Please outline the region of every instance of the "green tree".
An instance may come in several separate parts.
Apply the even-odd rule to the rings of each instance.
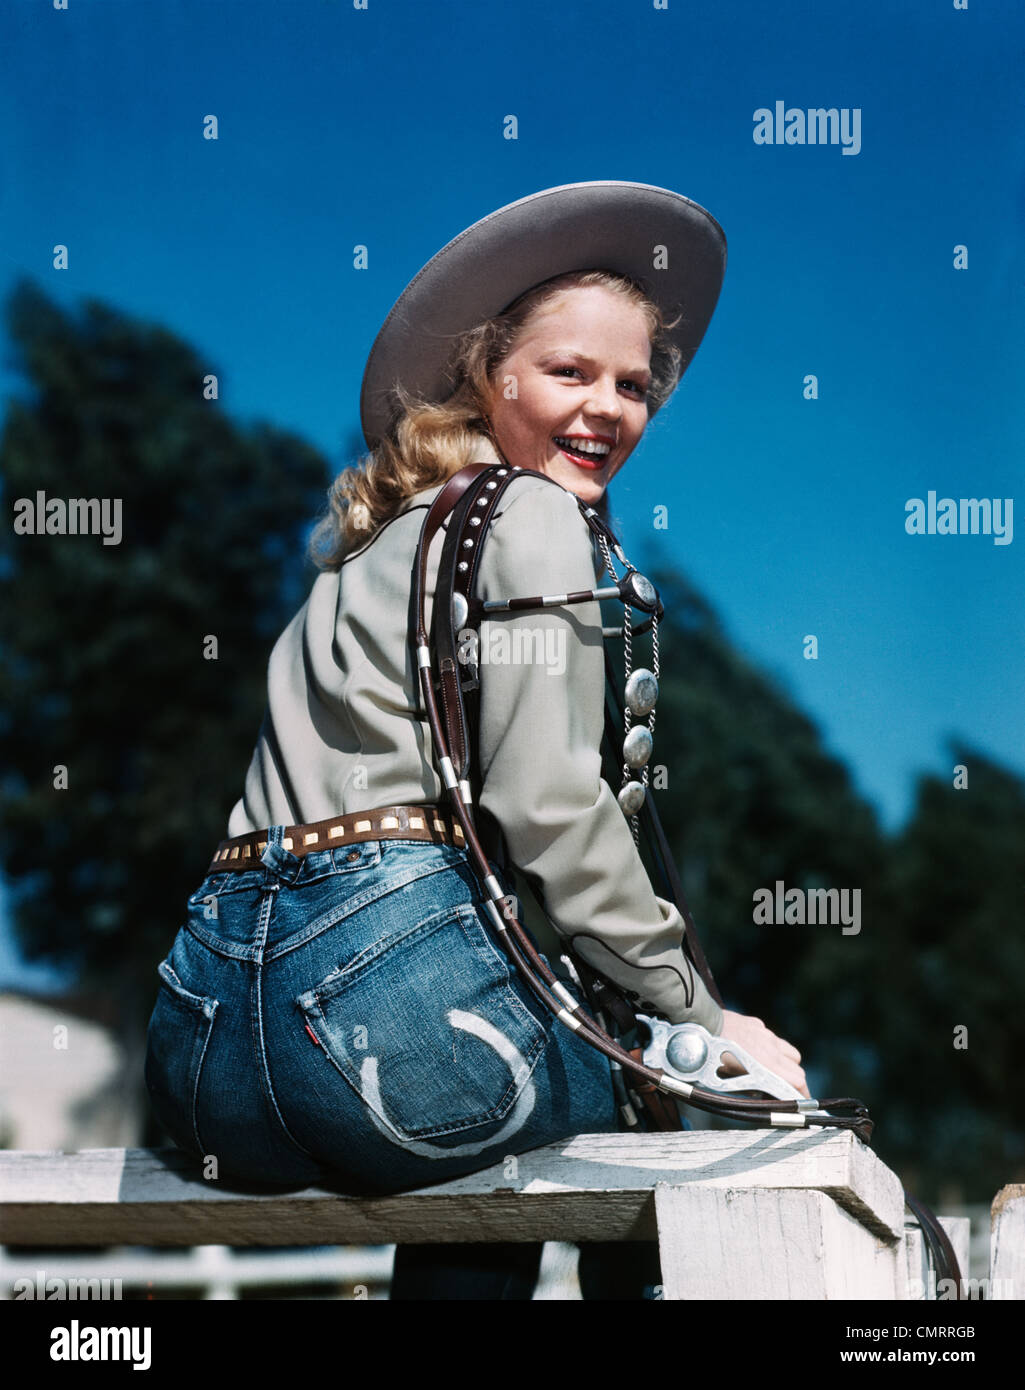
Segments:
[[[8,300],[7,325],[28,390],[9,401],[0,446],[8,522],[0,533],[0,830],[0,860],[10,880],[15,931],[27,957],[73,964],[85,986],[100,983],[124,1002],[126,1032],[140,1028],[155,996],[156,963],[165,953],[239,795],[264,706],[266,661],[273,640],[303,599],[313,573],[303,561],[305,531],[323,502],[329,471],[325,460],[301,439],[261,422],[242,428],[204,394],[204,378],[214,370],[201,354],[160,326],[135,321],[94,300],[75,318],[25,280]],[[14,534],[14,504],[40,492],[48,499],[91,498],[121,501],[123,536],[109,546],[97,535]],[[66,790],[54,768],[67,767]]]
[[[880,1084],[889,1104],[895,1098],[894,1124],[886,1126],[891,1162],[909,1165],[923,1161],[946,1182],[987,1200],[1004,1183],[1025,1180],[1025,1106],[1017,1060],[1025,1054],[1025,1017],[1016,998],[1025,974],[1025,782],[961,741],[951,739],[950,778],[920,777],[914,815],[894,843],[891,861],[892,930],[881,944],[867,1014],[888,1040],[880,1060]],[[954,786],[953,767],[966,768],[967,785]]]

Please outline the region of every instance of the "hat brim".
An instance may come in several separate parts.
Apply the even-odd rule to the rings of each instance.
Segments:
[[[394,426],[397,417],[396,382],[415,395],[439,403],[451,394],[454,384],[445,371],[458,335],[500,312],[531,287],[572,270],[607,269],[637,280],[667,317],[682,316],[669,336],[681,351],[683,371],[689,366],[705,333],[719,297],[726,264],[726,238],[717,221],[701,206],[671,190],[632,182],[602,181],[572,184],[543,190],[496,210],[459,234],[436,254],[409,283],[389,313],[370,351],[363,378],[360,407],[364,434],[371,449]]]

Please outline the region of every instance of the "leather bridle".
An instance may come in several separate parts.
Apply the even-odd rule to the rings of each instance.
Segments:
[[[459,635],[476,629],[488,611],[521,612],[614,598],[658,621],[663,608],[652,586],[628,562],[611,530],[591,507],[576,499],[583,517],[607,559],[611,584],[560,595],[515,596],[483,603],[474,595],[483,542],[498,501],[517,474],[526,472],[558,487],[547,475],[502,464],[471,463],[452,476],[437,495],[424,521],[413,566],[410,599],[410,630],[413,659],[434,744],[435,758],[451,811],[462,828],[469,860],[484,893],[484,905],[504,950],[538,1000],[562,1024],[608,1058],[624,1117],[630,1124],[630,1097],[642,1105],[656,1129],[680,1128],[679,1101],[727,1119],[785,1128],[827,1126],[851,1129],[868,1144],[874,1126],[863,1103],[855,1099],[763,1099],[723,1093],[682,1079],[670,1069],[646,1064],[642,1047],[626,1050],[606,1028],[606,1013],[627,1033],[642,1020],[620,989],[577,957],[565,957],[599,1019],[582,1006],[552,971],[519,921],[516,899],[506,894],[494,873],[482,837],[488,840],[495,863],[504,863],[500,827],[479,825],[474,808],[480,777],[474,761],[480,668],[468,655]],[[701,947],[652,798],[645,796],[640,812],[652,857],[685,923],[684,953],[719,1005],[723,1003]],[[964,1287],[950,1241],[928,1208],[905,1194],[923,1229],[939,1271],[956,1280],[960,1298]],[[426,629],[427,567],[431,542],[447,520],[448,524],[438,571],[430,634]],[[622,714],[606,648],[607,691]],[[626,568],[620,579],[611,570],[611,550]],[[742,1062],[750,1061],[741,1049],[729,1043]]]

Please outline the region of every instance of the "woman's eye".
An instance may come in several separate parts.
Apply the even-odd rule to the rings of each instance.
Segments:
[[[619,387],[624,387],[643,399],[647,393],[647,387],[636,381],[628,379],[619,383]],[[571,366],[563,366],[552,369],[552,374],[558,376],[570,375],[583,377],[582,369]]]

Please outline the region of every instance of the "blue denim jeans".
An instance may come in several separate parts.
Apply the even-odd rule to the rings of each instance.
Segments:
[[[189,900],[187,918],[159,972],[159,993],[149,1028],[145,1077],[157,1119],[177,1144],[199,1160],[216,1157],[219,1176],[287,1186],[324,1182],[355,1195],[402,1191],[483,1169],[505,1158],[578,1133],[615,1131],[620,1127],[607,1059],[553,1019],[527,988],[499,945],[465,852],[446,845],[385,838],[297,857],[283,848],[281,826],[272,828],[262,859],[253,870],[212,873]]]

